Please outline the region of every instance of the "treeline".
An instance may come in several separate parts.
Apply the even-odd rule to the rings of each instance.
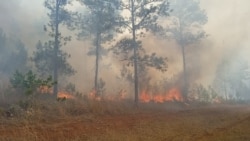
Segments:
[[[0,34],[0,72],[6,76],[10,76],[17,70],[24,72],[29,71],[32,66],[29,60],[33,62],[35,67],[34,71],[42,78],[53,77],[53,94],[57,97],[58,88],[61,84],[60,78],[73,75],[77,73],[68,62],[70,55],[62,50],[62,46],[66,45],[73,38],[84,41],[87,40],[92,40],[92,47],[87,54],[95,56],[95,72],[93,78],[94,82],[93,86],[96,96],[101,95],[105,82],[101,77],[99,70],[100,64],[100,59],[106,56],[108,52],[114,53],[116,59],[122,64],[121,75],[124,79],[133,83],[135,105],[138,105],[140,91],[149,85],[150,78],[147,78],[148,68],[153,68],[164,73],[168,68],[168,60],[167,56],[160,56],[156,53],[148,53],[142,44],[144,37],[150,34],[161,40],[168,40],[175,41],[182,56],[183,70],[181,74],[178,74],[178,79],[167,80],[177,82],[175,83],[171,81],[172,85],[178,83],[185,101],[190,101],[190,93],[193,93],[199,89],[204,89],[198,85],[197,90],[193,90],[194,83],[189,79],[191,62],[188,62],[187,53],[192,54],[188,48],[192,46],[201,46],[200,41],[206,39],[207,35],[203,28],[208,20],[205,10],[201,9],[199,1],[193,0],[110,0],[45,0],[44,5],[48,12],[49,23],[44,25],[44,30],[48,35],[49,41],[38,41],[36,48],[30,59],[25,46],[21,41],[7,37],[1,29]],[[209,87],[209,90],[228,99],[231,97],[238,98],[243,97],[249,88],[248,71],[248,65],[242,60],[239,62],[222,62],[218,67],[214,84]],[[61,34],[64,27],[76,33],[75,37]],[[70,10],[67,6],[78,3],[82,7],[74,11]],[[226,68],[231,65],[240,65],[234,71],[230,71]],[[169,87],[170,82],[164,80],[163,87]],[[163,46],[162,51],[167,51]]]

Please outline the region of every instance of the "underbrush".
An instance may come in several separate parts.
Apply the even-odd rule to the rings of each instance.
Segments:
[[[98,100],[100,101],[81,97],[75,99],[71,99],[57,100],[50,96],[46,96],[42,95],[33,99],[27,99],[26,97],[16,96],[10,95],[9,97],[5,97],[5,99],[0,99],[0,117],[3,119],[10,119],[39,120],[58,119],[70,117],[74,117],[90,115],[94,116],[111,115],[117,115],[138,113],[142,112],[163,111],[177,111],[191,109],[195,108],[216,106],[226,104],[227,106],[227,103],[212,104],[196,101],[188,104],[186,103],[176,101],[174,102],[156,103],[152,102],[146,103],[140,103],[139,107],[135,107],[132,100]],[[230,102],[230,104],[237,105],[238,103],[234,103]]]
[[[180,101],[169,102],[159,103],[150,102],[146,103],[140,103],[139,107],[135,107],[133,100],[98,100],[90,99],[86,97],[82,96],[77,96],[73,99],[56,99],[52,96],[48,94],[36,94],[31,98],[24,95],[20,93],[16,93],[8,89],[8,91],[1,91],[3,92],[0,96],[0,123],[8,124],[13,125],[22,125],[44,123],[49,123],[53,124],[55,122],[70,119],[70,120],[79,118],[82,119],[93,121],[98,117],[107,116],[125,115],[130,115],[150,113],[159,112],[157,113],[166,112],[179,112],[202,108],[211,107],[223,107],[223,105],[236,105],[240,103],[234,101],[230,101],[219,103],[212,103],[201,101],[193,101],[189,103],[185,103]]]
[[[156,103],[152,102],[146,103],[140,103],[136,109],[132,100],[119,100],[115,101],[103,100],[98,101],[80,97],[75,99],[71,99],[57,100],[52,97],[42,96],[35,99],[31,100],[25,98],[13,100],[9,103],[2,104],[0,110],[1,115],[0,120],[0,140],[10,140],[31,141],[35,140],[40,141],[80,141],[84,140],[91,141],[138,141],[143,140],[147,141],[156,140],[185,140],[189,141],[196,140],[205,140],[204,138],[208,138],[207,140],[215,140],[219,137],[222,141],[229,134],[236,140],[243,138],[249,139],[248,133],[249,129],[245,125],[249,125],[249,113],[246,109],[247,105],[237,108],[234,104],[233,107],[228,107],[228,104],[221,104],[196,103],[186,104],[182,102],[174,102]],[[242,130],[244,126],[244,133]],[[243,135],[237,136],[241,133]]]
[[[100,101],[83,98],[73,99],[57,100],[52,97],[42,97],[36,98],[31,100],[26,98],[20,98],[20,97],[15,100],[11,100],[7,103],[0,100],[1,105],[0,108],[0,114],[2,119],[11,119],[38,120],[57,119],[71,117],[83,116],[90,115],[98,116],[103,115],[107,115],[124,114],[133,112],[133,101],[128,100],[118,101],[114,101],[100,100]]]

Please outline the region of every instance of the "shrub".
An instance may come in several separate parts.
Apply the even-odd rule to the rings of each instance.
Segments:
[[[36,74],[34,74],[31,70],[24,74],[23,74],[18,71],[17,70],[11,78],[10,77],[10,82],[13,87],[14,88],[18,91],[27,95],[28,96],[33,96],[34,94],[35,93],[39,91],[39,88],[46,87],[51,88],[55,83],[53,81],[51,76],[46,79],[44,79],[38,78]]]

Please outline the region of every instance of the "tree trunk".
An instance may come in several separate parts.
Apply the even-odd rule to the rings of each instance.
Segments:
[[[56,83],[54,85],[53,89],[53,93],[54,97],[57,97],[58,89],[58,56],[59,42],[58,38],[59,34],[58,27],[59,29],[59,22],[58,18],[59,8],[59,0],[56,0],[56,14],[55,29],[55,37],[54,52],[54,67],[53,76],[54,80]]]
[[[223,80],[224,88],[225,99],[227,102],[228,98],[227,89],[226,84],[226,80]]]
[[[133,51],[134,55],[133,53],[134,57],[134,81],[135,97],[135,106],[138,107],[139,99],[139,94],[138,79],[138,48],[136,43],[135,30],[136,32],[135,26],[135,22],[134,7],[134,0],[131,0],[131,9],[132,25],[132,33],[133,39],[134,53]]]
[[[188,85],[187,76],[186,65],[185,46],[181,43],[182,54],[183,68],[183,88],[182,89],[184,90],[182,90],[184,101],[187,102],[188,100]]]
[[[100,40],[99,42],[100,38],[99,40],[100,35],[101,34],[97,33],[96,38],[96,57],[95,70],[95,74],[94,87],[96,92],[96,96],[97,95],[101,94],[99,92],[98,79],[99,65],[99,54]]]

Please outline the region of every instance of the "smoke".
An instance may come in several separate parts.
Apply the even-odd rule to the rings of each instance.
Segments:
[[[208,17],[208,22],[205,27],[205,29],[209,35],[206,42],[205,40],[202,46],[206,47],[201,58],[202,62],[204,63],[202,72],[203,72],[202,76],[210,76],[207,78],[201,78],[202,81],[207,81],[208,84],[212,81],[217,67],[225,57],[230,56],[233,58],[238,58],[235,56],[241,56],[250,61],[250,57],[247,57],[250,52],[250,50],[248,46],[250,42],[249,40],[250,30],[250,21],[246,19],[248,19],[250,12],[248,6],[246,6],[250,4],[250,1],[246,0],[239,1],[229,0],[228,1],[224,0],[219,1],[213,0],[208,1],[202,0],[200,5],[206,10]]]
[[[6,1],[2,1],[0,5],[0,26],[8,35],[22,40],[28,48],[30,52],[35,48],[35,45],[39,39],[43,39],[46,38],[46,34],[43,31],[43,26],[47,21],[45,8],[43,6],[43,0],[31,1],[21,0],[15,1],[17,0],[10,0]]]
[[[226,56],[232,56],[233,59],[236,56],[241,56],[250,62],[250,57],[246,57],[250,54],[249,44],[250,32],[250,24],[249,17],[250,13],[249,9],[250,1],[246,0],[237,1],[233,0],[200,0],[201,7],[207,11],[208,21],[204,28],[209,36],[198,44],[194,46],[190,46],[188,50],[188,58],[187,62],[190,66],[191,72],[191,80],[206,85],[210,85],[214,79],[217,67]],[[43,0],[28,1],[26,0],[10,0],[1,2],[0,9],[0,27],[10,36],[16,37],[22,40],[25,44],[30,53],[33,51],[38,40],[45,40],[48,38],[46,34],[43,30],[43,26],[49,21],[46,15],[47,12],[43,5]],[[71,54],[70,62],[77,72],[70,80],[75,84],[80,91],[87,91],[91,89],[93,85],[94,71],[94,56],[87,56],[86,54],[91,45],[91,41],[82,41],[74,40],[66,46],[62,48]],[[156,81],[161,79],[164,77],[169,77],[182,72],[182,61],[180,49],[175,42],[166,40],[161,40],[149,35],[143,41],[144,46],[149,52],[155,52],[160,55],[168,57],[168,72],[162,73],[150,68],[150,74]],[[121,65],[119,65],[119,60],[116,60],[110,55],[101,61],[102,66],[100,68],[101,76],[106,82],[107,88],[110,88],[109,92],[113,94],[118,82],[116,76],[120,74]],[[119,82],[118,88],[127,87],[129,86],[125,83]],[[73,34],[69,30],[69,34]]]

